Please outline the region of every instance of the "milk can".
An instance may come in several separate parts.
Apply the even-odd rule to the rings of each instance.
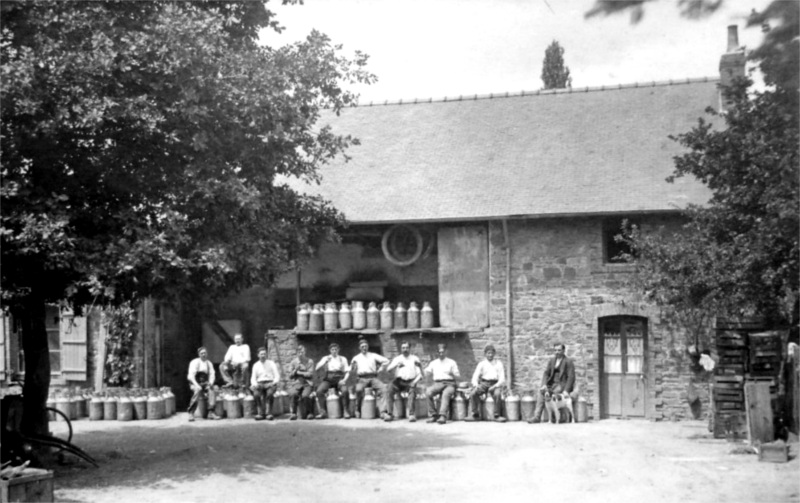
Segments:
[[[104,410],[104,403],[102,398],[98,396],[93,396],[89,404],[89,420],[103,420]]]
[[[492,396],[487,392],[482,400],[482,420],[490,421],[494,419],[495,412],[495,408],[496,404]]]
[[[129,397],[123,394],[118,401],[117,410],[117,421],[132,421],[134,418],[134,408],[133,403]]]
[[[525,394],[521,400],[521,412],[522,420],[527,421],[532,420],[535,410],[536,400],[533,396],[529,394]]]
[[[367,327],[367,321],[366,312],[361,301],[356,301],[353,303],[352,314],[352,328],[356,330],[362,330]]]
[[[402,303],[398,302],[396,309],[394,311],[394,329],[405,329],[407,325],[407,312]]]
[[[421,388],[417,390],[416,399],[415,414],[418,419],[422,419],[428,417],[428,401],[424,389]]]
[[[463,392],[459,390],[455,394],[452,404],[452,420],[457,421],[461,421],[465,420],[468,414],[468,401],[465,397]]]
[[[376,330],[380,329],[381,325],[381,314],[376,305],[375,302],[370,302],[369,306],[366,313],[367,324],[367,328]]]
[[[321,304],[315,304],[311,310],[309,316],[309,331],[323,331],[324,327],[324,315],[321,308]]]
[[[324,331],[333,331],[337,329],[338,325],[338,314],[335,303],[328,303],[325,308],[324,315]]]
[[[152,393],[148,396],[147,403],[147,420],[157,420],[163,418],[163,400],[156,393]]]
[[[78,401],[74,394],[68,392],[67,396],[69,401],[69,412],[68,416],[70,420],[74,420],[78,419]]]
[[[575,422],[579,423],[583,423],[588,421],[588,404],[586,399],[582,396],[578,398],[578,399],[575,405]]]
[[[393,321],[394,315],[393,311],[389,302],[384,302],[383,306],[380,311],[380,330],[389,330],[393,328]]]
[[[344,391],[348,393],[348,411],[352,418],[355,416],[357,403],[355,392],[351,390],[352,391]]]
[[[409,329],[416,329],[420,328],[420,311],[416,303],[417,302],[411,302],[407,311],[406,316],[406,327]]]
[[[115,397],[111,396],[106,396],[103,401],[103,416],[104,420],[117,420],[117,401]]]
[[[364,398],[362,402],[361,411],[361,419],[375,419],[377,415],[376,399],[371,390],[367,389],[364,392]]]
[[[338,313],[339,328],[343,330],[349,330],[353,328],[353,324],[352,313],[348,304],[346,303],[342,303]]]
[[[434,327],[434,315],[433,310],[430,305],[428,301],[424,301],[420,314],[421,322],[421,328],[425,329]]]
[[[247,419],[255,417],[257,413],[257,409],[254,396],[248,393],[243,400],[243,417]]]
[[[225,408],[226,403],[224,399],[225,394],[218,394],[215,402],[214,411],[215,415],[219,418],[224,418],[226,414],[226,406]],[[216,386],[215,389],[218,393],[218,389]]]
[[[139,393],[132,398],[134,410],[135,418],[138,420],[143,420],[147,419],[147,397],[140,393]]]
[[[392,413],[395,419],[402,419],[406,417],[405,411],[406,409],[405,404],[406,398],[403,393],[397,393],[394,400]]]
[[[162,395],[165,400],[165,416],[169,417],[175,414],[176,410],[176,398],[175,396],[169,387],[163,388],[164,391]]]
[[[55,408],[55,398],[53,393],[48,394],[48,399],[45,405],[49,408]],[[51,412],[48,412],[48,421],[56,421],[55,413]]]
[[[230,419],[237,419],[242,417],[242,406],[240,401],[237,395],[233,394],[225,394],[223,399],[226,416]]]
[[[76,396],[78,408],[77,413],[77,418],[84,418],[88,416],[88,401],[87,397],[84,392],[78,390]]]
[[[297,320],[296,322],[298,331],[309,331],[309,317],[310,313],[308,308],[308,304],[303,303],[296,308],[297,314]]]
[[[331,389],[328,393],[326,400],[326,404],[327,414],[329,418],[334,419],[338,419],[342,417],[342,411],[339,396],[335,391]]]
[[[512,392],[505,399],[506,417],[508,421],[520,421],[520,398]]]
[[[208,414],[208,405],[207,400],[205,396],[201,394],[198,398],[197,405],[194,413],[195,417],[205,419]],[[221,418],[222,416],[217,415]]]
[[[282,396],[280,391],[275,391],[273,395],[272,405],[270,409],[267,413],[277,417],[283,414],[283,409]]]
[[[69,397],[60,393],[55,399],[55,408],[59,411],[63,413],[67,418],[70,418],[70,411],[71,407]],[[64,422],[64,420],[62,416],[58,415],[56,420]]]

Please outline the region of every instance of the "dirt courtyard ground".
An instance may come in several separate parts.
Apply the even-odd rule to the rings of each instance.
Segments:
[[[476,423],[455,422],[444,425],[373,420],[348,420],[256,422],[248,419],[187,422],[185,412],[166,420],[133,422],[79,420],[75,424],[74,442],[93,455],[102,466],[98,469],[72,459],[56,469],[56,500],[68,502],[363,502],[513,502],[517,501],[626,502],[759,502],[800,501],[800,477],[797,444],[791,444],[792,461],[784,464],[761,463],[754,454],[739,454],[744,444],[713,439],[704,422],[659,422],[608,420],[578,424]]]

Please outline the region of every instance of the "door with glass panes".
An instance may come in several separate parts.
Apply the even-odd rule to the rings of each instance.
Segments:
[[[647,392],[646,366],[647,332],[646,318],[623,316],[601,318],[599,325],[601,398],[601,417],[645,417]]]

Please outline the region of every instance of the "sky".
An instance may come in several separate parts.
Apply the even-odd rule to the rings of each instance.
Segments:
[[[275,0],[266,4],[285,28],[282,34],[265,33],[261,42],[271,45],[282,45],[302,39],[313,29],[326,33],[335,44],[342,44],[345,56],[360,50],[370,55],[368,70],[378,76],[378,82],[368,86],[350,87],[361,95],[360,103],[449,97],[538,90],[543,86],[540,76],[545,49],[555,39],[565,49],[564,60],[571,73],[573,88],[718,76],[719,57],[727,49],[727,25],[739,25],[739,43],[750,49],[759,45],[762,35],[759,28],[745,28],[745,16],[754,8],[761,10],[770,0],[728,0],[710,17],[700,20],[681,18],[676,0],[660,0],[647,5],[643,20],[633,25],[628,14],[583,19],[595,0],[304,0],[304,5],[281,5]]]

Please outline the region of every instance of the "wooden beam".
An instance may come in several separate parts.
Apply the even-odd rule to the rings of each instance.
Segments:
[[[773,416],[770,393],[770,384],[763,382],[745,382],[745,398],[748,438],[749,444],[760,443],[768,443],[774,441]]]

